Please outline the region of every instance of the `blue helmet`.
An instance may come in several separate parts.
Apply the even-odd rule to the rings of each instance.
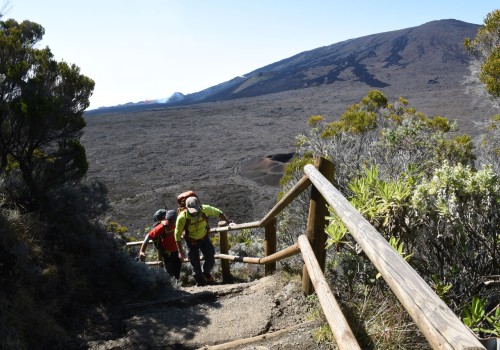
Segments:
[[[165,209],[160,209],[156,211],[153,217],[153,221],[157,222],[160,221],[164,220],[166,216],[167,212]]]
[[[174,210],[168,210],[166,213],[166,219],[170,222],[175,222],[175,221],[177,217],[177,212]]]
[[[177,214],[175,210],[170,210],[160,209],[156,211],[153,217],[153,221],[158,222],[166,219],[170,222],[175,222],[176,218],[177,218]]]

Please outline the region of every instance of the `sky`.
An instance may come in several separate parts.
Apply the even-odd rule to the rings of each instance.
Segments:
[[[434,20],[455,19],[470,23],[482,24],[487,13],[500,8],[498,1],[426,0],[415,1],[397,0],[307,0],[53,0],[0,0],[4,7],[2,20],[13,18],[19,22],[27,20],[41,24],[45,29],[45,35],[39,45],[40,49],[49,46],[56,60],[78,65],[82,73],[96,82],[89,109],[148,100],[165,100],[175,92],[186,94],[197,92],[302,52],[359,37],[417,26]]]

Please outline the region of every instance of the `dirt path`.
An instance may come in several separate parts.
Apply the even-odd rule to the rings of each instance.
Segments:
[[[88,349],[248,349],[324,349],[313,341],[312,332],[318,325],[318,321],[306,321],[307,304],[301,291],[299,279],[285,281],[279,274],[248,283],[170,289],[167,293],[163,292],[149,299],[128,304],[121,314],[123,318],[119,321],[123,330],[122,334],[111,339],[88,342]],[[245,344],[227,343],[240,339],[247,339]],[[263,334],[268,335],[263,339],[249,339]]]

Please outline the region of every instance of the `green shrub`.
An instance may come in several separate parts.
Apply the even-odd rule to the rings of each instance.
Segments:
[[[412,200],[415,219],[419,221],[419,227],[414,230],[421,259],[418,268],[427,276],[436,275],[440,280],[447,281],[453,285],[455,308],[483,290],[482,277],[498,273],[500,269],[498,256],[500,244],[498,228],[500,224],[500,179],[489,166],[477,171],[459,164],[452,166],[446,163],[436,170],[432,178],[423,180],[415,188]]]
[[[488,312],[486,309],[486,301],[478,297],[474,296],[469,304],[466,305],[461,314],[463,323],[475,332],[479,334],[483,337],[500,337],[500,304],[498,304]]]
[[[135,263],[126,252],[122,240],[115,234],[109,233],[104,225],[99,222],[98,215],[105,206],[104,192],[100,184],[61,186],[47,193],[42,212],[24,213],[4,205],[0,206],[0,282],[5,287],[0,289],[0,348],[25,348],[29,349],[46,348],[75,348],[79,346],[77,336],[84,331],[86,317],[97,309],[121,302],[127,297],[145,292],[161,283],[157,276],[141,264]]]
[[[499,274],[499,251],[500,186],[498,172],[499,117],[493,117],[485,129],[485,134],[474,141],[466,134],[458,134],[456,124],[439,115],[431,119],[409,106],[407,100],[400,98],[394,103],[385,103],[378,92],[352,106],[336,120],[328,123],[324,117],[312,117],[309,133],[297,136],[297,156],[324,157],[335,164],[335,176],[331,181],[351,203],[392,245],[408,261],[446,303],[459,315],[474,296],[488,301],[485,313],[493,312],[500,299],[500,294],[483,283],[485,277]],[[327,269],[333,286],[339,286],[336,291],[341,297],[354,302],[361,302],[362,298],[352,298],[356,291],[379,283],[373,266],[357,250],[357,245],[330,208],[331,215],[327,217]],[[291,206],[282,213],[278,227],[280,238],[286,233],[290,241],[305,230],[307,218],[308,195],[298,198],[298,207]],[[282,183],[283,192],[304,174],[302,168],[295,167]],[[483,321],[483,332],[493,332],[496,326]],[[380,103],[373,103],[374,96],[378,96]]]

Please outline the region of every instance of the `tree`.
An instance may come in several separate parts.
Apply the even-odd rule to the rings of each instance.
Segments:
[[[85,124],[83,112],[89,105],[89,100],[94,88],[94,81],[82,74],[76,65],[56,61],[48,47],[39,49],[35,46],[44,36],[44,28],[37,23],[26,21],[19,23],[12,19],[0,22],[0,177],[7,185],[6,190],[12,200],[31,206],[36,205],[44,192],[67,181],[80,179],[86,172],[88,167],[84,148],[79,141],[80,133]]]
[[[484,23],[479,29],[474,39],[466,38],[464,42],[465,49],[473,55],[473,59],[470,64],[470,75],[466,81],[469,85],[469,90],[481,98],[489,96],[492,103],[496,108],[500,107],[500,10],[495,10],[486,15]]]

